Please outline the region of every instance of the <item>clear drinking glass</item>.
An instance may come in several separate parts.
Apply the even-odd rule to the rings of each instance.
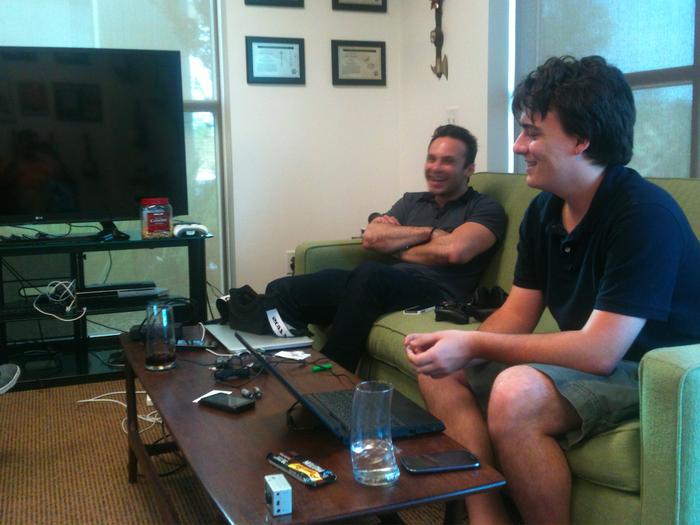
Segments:
[[[175,365],[175,353],[174,326],[171,308],[169,306],[158,304],[152,304],[147,307],[146,334],[146,349],[145,368],[151,370],[159,371],[171,368]]]
[[[395,456],[391,434],[391,403],[393,391],[393,384],[379,381],[368,381],[358,384],[355,388],[352,412],[351,447],[351,456],[355,480],[362,484],[379,486],[392,484],[398,481],[400,474]]]

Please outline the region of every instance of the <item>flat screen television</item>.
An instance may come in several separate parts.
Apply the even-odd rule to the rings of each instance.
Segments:
[[[0,47],[0,225],[37,225],[49,223],[100,222],[105,227],[114,227],[114,220],[139,220],[141,198],[168,198],[175,216],[188,214],[182,86],[179,51],[63,48]]]

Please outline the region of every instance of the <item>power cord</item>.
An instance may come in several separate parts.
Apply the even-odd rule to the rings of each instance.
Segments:
[[[139,434],[146,432],[158,424],[161,424],[162,435],[152,443],[166,442],[171,438],[170,434],[165,432],[165,425],[156,409],[146,415],[137,415],[138,419],[145,421],[150,424],[143,429],[139,430]],[[178,463],[168,461],[158,456],[153,457],[169,466],[175,466],[175,468],[163,473],[159,473],[159,477],[165,477],[173,474],[187,467],[187,463],[178,451],[173,453],[180,459]],[[106,396],[119,395],[125,395],[126,391],[121,391],[103,394],[90,399],[80,400],[75,403],[79,404],[83,404],[95,402],[111,402],[126,407],[125,403],[119,400],[106,398]],[[126,426],[127,418],[122,418],[121,427],[124,433],[128,433]],[[146,394],[146,391],[136,391],[135,394]]]
[[[82,312],[78,315],[70,318],[65,318],[43,310],[39,307],[38,303],[39,299],[43,297],[47,298],[50,304],[64,306],[67,314],[75,310],[76,302],[76,279],[69,281],[53,281],[47,285],[46,290],[35,298],[33,305],[34,309],[38,312],[63,322],[73,322],[85,316],[87,311],[85,307],[82,308]]]
[[[118,395],[125,395],[126,391],[120,391],[116,392],[112,392],[99,395],[89,399],[80,400],[75,403],[82,404],[96,402],[110,402],[118,404],[126,408],[126,403],[115,399],[104,398],[107,396]],[[144,415],[137,415],[138,419],[145,421],[151,424],[143,429],[139,430],[139,434],[148,430],[157,424],[162,422],[157,410],[156,410]],[[128,430],[125,425],[127,421],[126,417],[121,421],[121,426],[124,433],[128,433]],[[144,391],[136,391],[135,394],[148,394]]]

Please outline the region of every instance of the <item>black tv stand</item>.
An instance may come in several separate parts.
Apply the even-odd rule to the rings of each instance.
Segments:
[[[0,364],[9,362],[10,352],[16,354],[23,349],[32,349],[40,340],[42,347],[47,345],[63,356],[61,371],[49,376],[43,376],[40,370],[28,370],[22,363],[23,373],[15,390],[56,386],[93,381],[101,381],[123,377],[123,369],[105,372],[104,365],[90,355],[94,351],[113,351],[119,348],[118,338],[112,335],[91,337],[88,332],[86,318],[82,317],[73,323],[69,334],[27,333],[26,339],[8,340],[7,324],[40,319],[58,324],[34,309],[31,298],[16,301],[10,290],[18,285],[15,277],[0,265],[0,329]],[[12,243],[0,242],[0,264],[7,257],[20,257],[46,256],[67,258],[66,265],[69,269],[69,275],[48,274],[31,278],[48,281],[59,277],[63,280],[75,280],[77,290],[86,289],[84,261],[86,253],[131,250],[176,249],[187,248],[189,293],[185,293],[196,307],[191,320],[193,324],[207,321],[207,296],[205,242],[211,235],[203,237],[175,237],[152,239],[142,239],[139,231],[129,231],[129,240],[114,239],[108,242],[90,241],[74,242],[71,237],[49,238],[51,242],[42,243],[42,239]],[[144,297],[142,304],[136,301],[107,303],[89,307],[86,315],[138,311],[145,311],[145,306],[151,299]],[[41,359],[33,357],[25,359],[29,365]],[[68,317],[65,311],[56,311],[57,316]],[[157,276],[145,276],[152,279],[157,282]],[[55,358],[49,356],[44,361],[50,361]]]
[[[13,235],[9,237],[0,236],[0,248],[56,245],[84,243],[89,243],[96,242],[95,235],[76,235],[54,236],[36,236],[32,237],[25,235],[21,236]]]
[[[116,226],[113,221],[101,221],[100,224],[102,226],[102,230],[93,236],[94,240],[98,242],[103,242],[113,240],[126,240],[130,239],[130,235],[120,231]]]

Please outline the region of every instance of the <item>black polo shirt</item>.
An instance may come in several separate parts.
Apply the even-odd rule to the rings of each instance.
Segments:
[[[594,309],[646,319],[647,323],[627,353],[625,359],[639,361],[644,353],[652,349],[700,342],[700,245],[680,207],[666,191],[641,177],[636,171],[622,166],[616,166],[608,169],[584,218],[571,233],[567,233],[561,222],[563,199],[544,191],[533,199],[521,223],[514,283],[518,287],[542,290],[546,304],[562,330],[581,330]]]
[[[460,198],[445,203],[441,208],[429,192],[405,193],[402,199],[396,202],[386,215],[394,216],[402,226],[422,226],[435,227],[450,232],[466,222],[473,222],[481,224],[493,232],[498,241],[493,246],[466,263],[441,267],[423,265],[400,261],[393,262],[393,267],[412,273],[431,283],[442,291],[445,300],[469,302],[483,272],[487,266],[504,234],[506,222],[506,215],[502,205],[490,196],[480,194],[471,187]]]

